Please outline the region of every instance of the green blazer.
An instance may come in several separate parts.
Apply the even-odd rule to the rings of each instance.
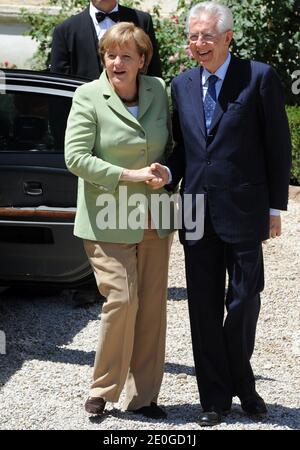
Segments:
[[[165,160],[170,145],[168,99],[163,79],[143,75],[139,75],[139,113],[137,119],[128,111],[111,86],[104,70],[99,79],[82,85],[76,90],[68,120],[65,139],[65,159],[68,169],[79,177],[78,184],[77,211],[75,221],[74,234],[80,238],[115,243],[138,243],[143,239],[144,229],[142,223],[144,223],[143,212],[159,194],[170,195],[163,189],[155,191],[142,182],[136,183],[119,181],[123,168],[138,169],[149,165],[153,162]],[[163,237],[173,231],[173,210],[156,201],[155,205],[159,204],[155,224],[159,236]],[[139,196],[143,200],[138,209]]]

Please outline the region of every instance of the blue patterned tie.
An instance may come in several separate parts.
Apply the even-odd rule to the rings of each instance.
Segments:
[[[210,75],[207,81],[208,83],[208,90],[207,90],[203,105],[204,106],[204,110],[206,127],[207,131],[209,131],[211,124],[217,100],[216,96],[216,92],[215,85],[219,78],[215,75]]]

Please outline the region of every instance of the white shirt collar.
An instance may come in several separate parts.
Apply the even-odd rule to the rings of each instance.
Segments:
[[[231,54],[229,51],[227,57],[225,61],[217,70],[214,74],[215,75],[223,82],[225,78],[231,59]],[[211,74],[206,68],[204,68],[202,74],[202,85],[204,85]]]
[[[98,25],[98,23],[96,19],[95,14],[102,10],[97,9],[92,3],[93,2],[90,2],[89,11],[89,13],[93,21],[94,25]],[[108,12],[113,12],[118,11],[118,2],[117,0],[116,6],[110,11]]]

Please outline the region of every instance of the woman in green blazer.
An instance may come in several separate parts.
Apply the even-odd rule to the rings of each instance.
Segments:
[[[152,201],[157,192],[152,191],[146,182],[158,176],[150,168],[151,162],[164,160],[170,140],[168,123],[169,117],[167,96],[164,82],[160,79],[143,75],[152,56],[152,43],[143,31],[130,23],[122,22],[110,28],[99,42],[100,53],[105,70],[98,80],[82,85],[75,93],[68,121],[65,142],[65,158],[68,169],[78,176],[78,198],[74,234],[82,239],[100,291],[106,300],[102,308],[99,343],[97,348],[90,395],[85,404],[86,412],[102,415],[107,402],[117,402],[125,384],[125,408],[152,418],[166,418],[166,412],[156,404],[163,376],[165,346],[168,261],[172,237],[173,226],[161,216],[165,212],[171,218],[171,211],[164,207],[152,208]],[[147,214],[150,209],[157,213]],[[159,192],[167,195],[163,189]]]

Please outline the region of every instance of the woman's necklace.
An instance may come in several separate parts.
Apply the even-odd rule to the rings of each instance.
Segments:
[[[121,100],[125,105],[130,106],[134,106],[138,105],[138,93],[136,93],[134,97],[130,99],[128,98],[124,98],[120,97]]]

